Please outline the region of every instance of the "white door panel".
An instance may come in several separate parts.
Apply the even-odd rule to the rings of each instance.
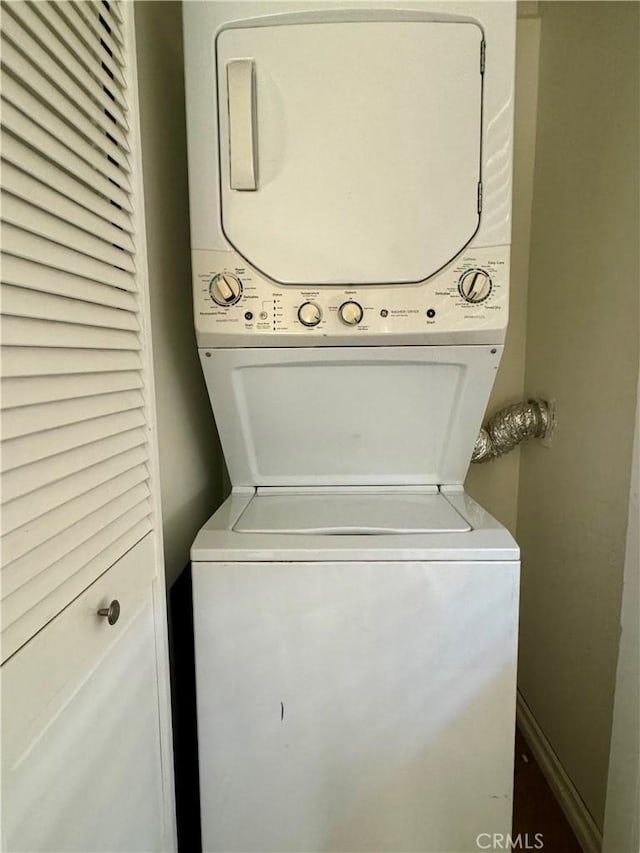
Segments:
[[[151,539],[149,535],[9,660],[2,668],[3,766],[3,849],[9,851],[69,851],[73,853],[155,851],[167,849],[163,803],[158,684],[152,592],[153,563]],[[116,596],[121,604],[121,616],[113,626],[96,613]]]
[[[480,171],[482,78],[480,71],[481,28],[472,23],[363,21],[224,29],[217,39],[222,225],[228,239],[253,266],[280,283],[389,283],[421,281],[434,273],[461,251],[479,226],[478,187]]]

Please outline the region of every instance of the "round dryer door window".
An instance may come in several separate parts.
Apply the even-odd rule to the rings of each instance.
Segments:
[[[227,239],[250,264],[276,282],[295,284],[387,284],[423,281],[444,266],[468,244],[479,224],[482,94],[481,54],[482,30],[473,23],[399,20],[253,26],[224,29],[216,39],[222,225]]]

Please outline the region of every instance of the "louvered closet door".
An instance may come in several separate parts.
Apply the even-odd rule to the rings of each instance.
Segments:
[[[3,659],[15,651],[151,530],[147,402],[143,370],[132,172],[127,50],[124,29],[125,10],[113,2],[10,2],[2,4],[2,147],[2,593]]]

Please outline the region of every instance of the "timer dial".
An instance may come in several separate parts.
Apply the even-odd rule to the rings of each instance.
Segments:
[[[209,292],[212,299],[217,305],[224,306],[229,306],[235,304],[240,298],[242,294],[242,285],[239,279],[235,276],[226,272],[217,274],[212,278],[209,287]]]
[[[458,288],[460,294],[467,302],[474,303],[479,303],[485,301],[491,293],[492,287],[492,282],[490,276],[486,271],[479,269],[472,269],[465,272],[461,277],[459,281]]]
[[[339,316],[342,322],[350,326],[354,326],[361,322],[363,315],[363,309],[361,305],[353,301],[347,301],[340,306],[339,311]]]
[[[298,318],[302,324],[308,327],[313,327],[319,324],[322,316],[320,307],[312,302],[305,302],[300,307],[298,311]]]

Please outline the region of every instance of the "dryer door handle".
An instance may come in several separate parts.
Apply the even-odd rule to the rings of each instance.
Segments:
[[[236,59],[228,62],[226,66],[227,81],[229,151],[231,189],[243,191],[255,191],[257,187],[256,104],[255,70],[254,61],[250,59]]]

